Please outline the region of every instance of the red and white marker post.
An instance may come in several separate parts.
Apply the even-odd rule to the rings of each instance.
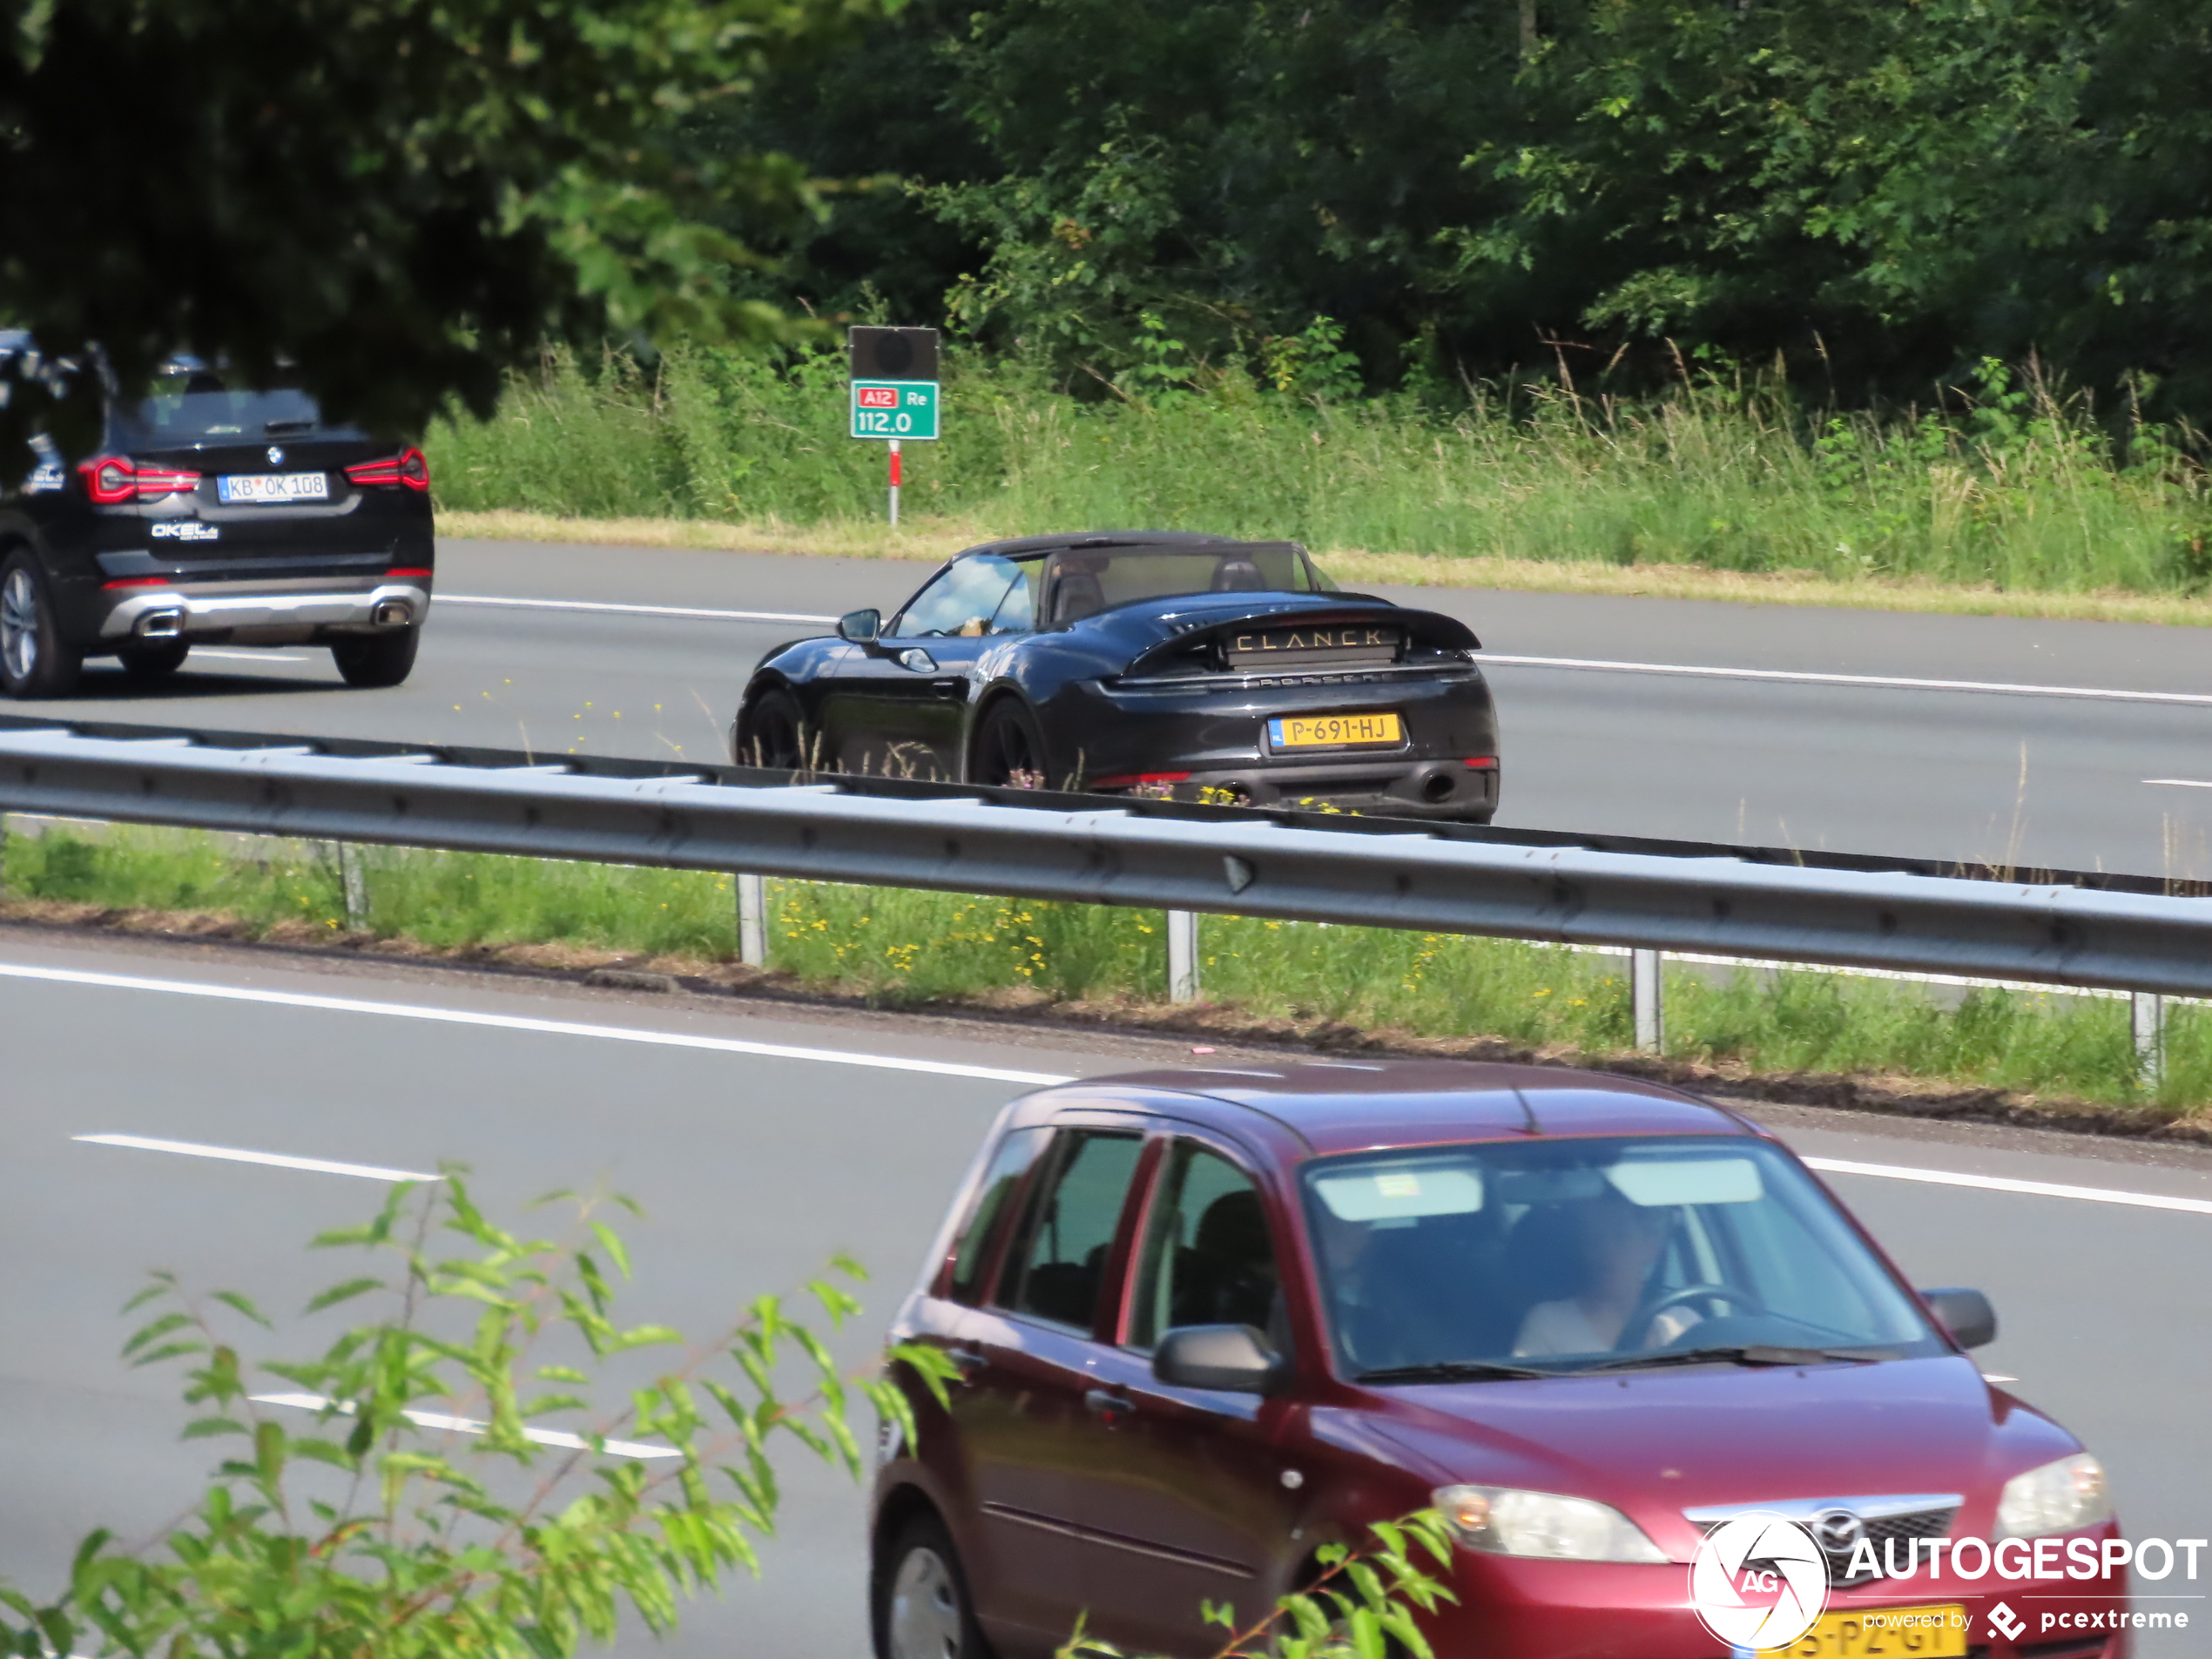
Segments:
[[[893,437],[888,443],[888,482],[889,523],[894,529],[898,525],[900,487],[902,472],[900,440]]]

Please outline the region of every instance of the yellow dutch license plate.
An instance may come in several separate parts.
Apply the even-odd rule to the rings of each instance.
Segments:
[[[1969,1625],[1964,1607],[1952,1604],[1826,1612],[1800,1641],[1785,1649],[1761,1651],[1757,1659],[1962,1659],[1968,1652]]]
[[[1335,747],[1402,743],[1404,739],[1402,720],[1396,711],[1377,713],[1276,718],[1267,721],[1270,746],[1276,750],[1306,747]]]

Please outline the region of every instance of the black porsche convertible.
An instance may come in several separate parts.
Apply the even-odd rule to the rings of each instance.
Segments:
[[[1303,806],[1488,822],[1499,801],[1496,718],[1472,632],[1457,619],[1336,589],[1297,543],[1239,542],[1182,532],[1048,536],[977,546],[949,560],[887,622],[873,609],[843,616],[835,636],[797,640],[767,654],[745,691],[731,738],[739,765],[1200,799],[1258,806]]]

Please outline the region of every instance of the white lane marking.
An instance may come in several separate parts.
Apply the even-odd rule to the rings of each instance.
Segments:
[[[189,660],[197,661],[208,658],[251,662],[276,663],[304,663],[311,659],[303,656],[271,651],[238,651],[195,647],[191,653]]]
[[[1804,1161],[1813,1169],[1825,1172],[1873,1177],[2031,1196],[2047,1197],[2198,1214],[2212,1214],[2212,1201],[2068,1184],[2022,1180],[1829,1158],[1806,1157]]]
[[[77,1135],[71,1138],[83,1143],[168,1153],[392,1182],[436,1181],[442,1177],[428,1173],[113,1133]]]
[[[401,1413],[411,1422],[421,1427],[474,1435],[484,1434],[489,1426],[481,1420],[435,1413],[405,1409]],[[671,1447],[607,1439],[603,1445],[607,1455],[631,1459],[649,1460],[680,1457],[683,1453]],[[325,1397],[302,1392],[248,1396],[253,1403],[319,1412],[333,1409],[334,1403]],[[521,1431],[524,1438],[538,1444],[575,1450],[591,1450],[584,1438],[565,1431],[526,1426]],[[337,1403],[334,1408],[341,1415],[353,1415],[355,1409],[352,1402]]]
[[[2212,707],[2212,694],[2146,691],[2013,683],[1961,681],[1913,678],[1509,655],[1483,651],[1478,660],[1481,664],[1562,670],[2011,695]],[[626,604],[440,594],[436,603],[656,616],[697,619],[831,624],[836,618],[825,615],[733,610]]]
[[[2161,778],[2158,779],[2148,779],[2141,781],[2148,786],[2155,786],[2212,788],[2212,780],[2201,780]]]
[[[439,594],[433,604],[655,616],[694,619],[828,624],[836,619],[826,615],[735,610],[626,604],[447,594]]]
[[[207,997],[220,1000],[412,1019],[489,1028],[570,1035],[1048,1087],[1077,1081],[1068,1076],[749,1042],[738,1040],[393,1003],[0,963],[0,977]],[[1837,1159],[1806,1158],[1809,1166],[1824,1171],[2212,1215],[2212,1201]],[[220,1150],[105,1136],[78,1138],[274,1163],[362,1172],[366,1166],[334,1166],[307,1160],[280,1160],[275,1155],[227,1153]],[[387,1170],[380,1179],[435,1178]]]
[[[383,1016],[545,1035],[571,1035],[677,1048],[1041,1086],[1071,1081],[1064,1076],[1006,1069],[833,1050],[646,1029],[614,1027],[423,1006],[12,964],[0,964],[0,977],[204,997],[218,1000]]]
[[[2212,707],[2212,695],[1992,682],[1978,682],[1835,673],[1501,655],[1484,651],[1476,658],[1479,665],[1527,666],[1536,668],[1911,690],[1953,691]]]

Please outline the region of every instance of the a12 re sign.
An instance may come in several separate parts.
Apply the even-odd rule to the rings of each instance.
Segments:
[[[851,377],[851,435],[856,438],[934,441],[939,435],[938,332],[931,328],[857,327],[849,330],[848,347]]]
[[[856,437],[928,441],[938,438],[938,383],[934,381],[855,381],[852,384],[851,436]]]

